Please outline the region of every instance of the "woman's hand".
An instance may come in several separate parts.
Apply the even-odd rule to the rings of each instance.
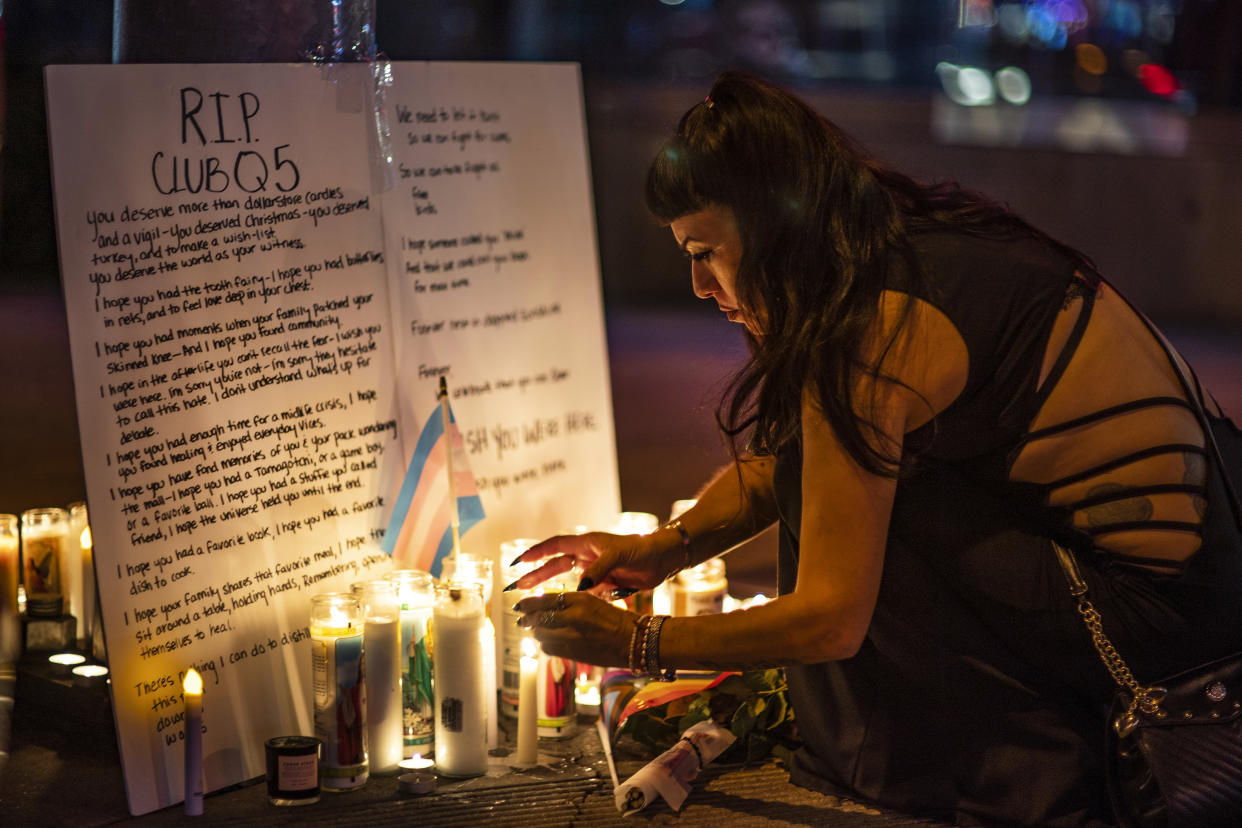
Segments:
[[[577,567],[585,574],[577,588],[611,598],[615,590],[627,595],[637,590],[653,588],[663,581],[669,570],[649,536],[635,535],[619,535],[595,532],[581,535],[556,536],[531,547],[515,559],[513,563],[546,561],[542,565],[509,584],[505,589],[531,589],[546,580]]]
[[[518,621],[519,626],[529,627],[545,653],[589,664],[604,666],[629,666],[629,646],[637,621],[637,616],[595,596],[577,592],[569,592],[527,597],[517,603],[514,608],[523,615]]]

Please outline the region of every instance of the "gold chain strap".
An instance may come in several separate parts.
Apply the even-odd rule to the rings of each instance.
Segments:
[[[1103,630],[1101,616],[1087,596],[1087,585],[1082,578],[1073,555],[1054,540],[1053,546],[1077,603],[1077,608],[1090,634],[1093,645],[1115,683],[1130,700],[1127,710],[1117,717],[1113,725],[1119,736],[1126,737],[1138,723],[1137,710],[1159,717],[1166,715],[1159,707],[1167,692],[1164,688],[1153,686],[1145,687],[1140,685]]]

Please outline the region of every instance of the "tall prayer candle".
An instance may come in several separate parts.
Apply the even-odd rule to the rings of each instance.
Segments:
[[[521,766],[531,766],[538,763],[538,749],[537,740],[538,716],[536,684],[539,664],[537,645],[533,638],[524,637],[521,644],[520,671],[520,686],[518,708],[518,728],[516,756],[516,765]]]
[[[69,505],[68,512],[68,532],[61,559],[61,580],[64,599],[65,612],[74,615],[76,620],[75,641],[84,639],[85,626],[84,615],[84,591],[82,565],[83,551],[81,543],[83,533],[89,524],[86,503],[76,502]]]
[[[79,537],[79,544],[81,548],[82,590],[82,614],[80,628],[84,651],[91,648],[96,629],[98,610],[98,597],[97,586],[93,564],[93,545],[91,531],[88,523],[82,530]]]
[[[433,668],[429,646],[431,642],[429,634],[434,596],[432,575],[422,570],[397,570],[387,576],[396,587],[400,613],[401,637],[400,643],[403,716],[403,753],[406,758],[416,755],[429,756],[434,752],[434,711]]]
[[[21,540],[23,563],[23,579],[28,596],[43,593],[62,593],[61,572],[61,560],[68,535],[67,513],[61,508],[31,509],[22,513],[22,535]]]
[[[483,587],[484,619],[480,634],[484,658],[483,679],[485,683],[485,701],[487,708],[487,745],[489,750],[497,748],[499,744],[498,720],[497,647],[496,629],[491,619],[492,596],[494,584],[493,561],[487,557],[466,553],[459,553],[453,558],[445,561],[443,580],[449,582],[477,583]]]
[[[485,684],[483,680],[484,658],[480,634],[484,617],[481,585],[451,582],[436,585],[433,615],[436,716],[436,761],[438,773],[446,776],[467,777],[483,775],[487,770]]]
[[[315,736],[323,742],[323,759],[321,767],[321,786],[326,790],[349,790],[365,784],[369,775],[366,745],[365,671],[362,614],[357,599],[345,593],[327,593],[313,596],[310,622],[315,722]]]
[[[202,693],[203,689],[201,677],[195,669],[190,668],[183,678],[185,763],[184,764],[184,794],[185,814],[192,816],[202,815],[203,811],[202,725]]]
[[[403,756],[400,612],[394,584],[387,580],[367,581],[363,586],[364,618],[364,649],[366,657],[365,685],[366,691],[366,714],[368,729],[368,756],[370,771],[374,773],[395,773]]]
[[[15,661],[20,655],[20,635],[18,601],[19,561],[18,563],[18,520],[16,515],[8,514],[0,514],[0,661]]]

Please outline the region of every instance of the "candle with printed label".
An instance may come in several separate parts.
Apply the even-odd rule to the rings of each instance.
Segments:
[[[484,659],[480,633],[484,620],[482,587],[478,584],[452,582],[436,585],[433,613],[436,716],[436,766],[441,776],[468,777],[484,775],[487,768],[485,683],[483,679]]]
[[[434,717],[433,666],[431,658],[429,629],[434,598],[432,575],[422,570],[398,570],[389,574],[387,579],[395,585],[400,612],[400,650],[401,662],[403,754],[407,758],[416,755],[431,755],[434,751]]]
[[[320,771],[322,789],[330,791],[350,790],[364,785],[369,776],[366,743],[365,671],[362,615],[358,600],[346,593],[327,593],[313,596],[310,623],[314,704],[315,734],[323,743],[323,756]]]

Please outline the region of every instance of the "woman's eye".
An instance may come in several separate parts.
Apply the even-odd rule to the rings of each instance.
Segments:
[[[688,258],[693,262],[697,262],[708,261],[713,253],[710,249],[697,252],[687,252]]]

